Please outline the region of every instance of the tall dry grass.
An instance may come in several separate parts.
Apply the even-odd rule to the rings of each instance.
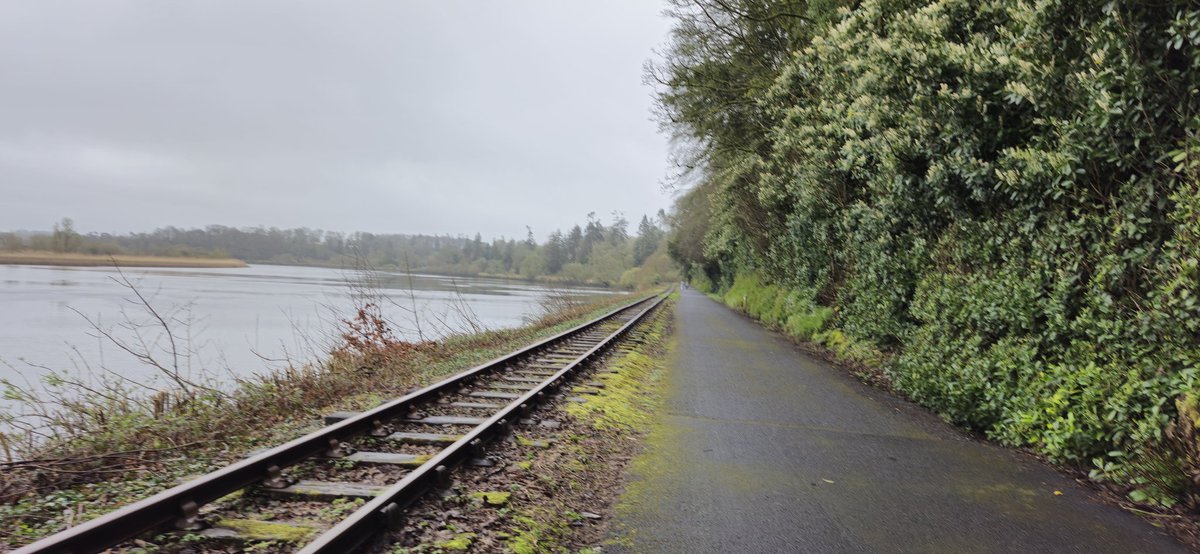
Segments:
[[[0,251],[0,264],[42,265],[61,266],[79,266],[94,267],[118,265],[124,267],[164,267],[187,268],[235,268],[248,266],[244,261],[230,258],[210,258],[113,254],[109,255],[42,251]]]

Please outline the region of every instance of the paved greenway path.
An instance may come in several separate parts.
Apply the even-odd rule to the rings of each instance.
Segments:
[[[663,426],[650,437],[646,451],[634,464],[634,480],[623,495],[616,526],[618,551],[655,553],[686,552],[1183,552],[1175,541],[1141,519],[1100,503],[1084,488],[1029,457],[968,439],[926,412],[861,384],[840,370],[799,353],[788,341],[695,291],[685,291],[676,308],[677,347],[668,386],[668,405]]]

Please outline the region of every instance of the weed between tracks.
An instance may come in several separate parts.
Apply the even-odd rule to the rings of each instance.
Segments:
[[[0,464],[0,552],[82,522],[175,485],[187,477],[204,473],[241,458],[254,449],[276,445],[320,427],[319,416],[327,411],[365,409],[406,392],[571,327],[611,309],[628,298],[618,297],[551,315],[522,328],[456,336],[439,342],[403,343],[389,340],[369,317],[361,318],[357,341],[349,341],[323,364],[288,368],[238,385],[235,390],[218,394],[162,394],[159,402],[138,403],[122,398],[94,398],[64,416],[70,426],[58,439],[10,456],[19,460]]]
[[[384,552],[399,554],[466,552],[513,552],[521,554],[548,552],[599,552],[613,516],[613,506],[625,477],[625,468],[637,451],[661,400],[660,386],[664,377],[673,302],[669,302],[635,330],[614,355],[572,382],[575,389],[588,380],[601,381],[606,385],[583,403],[564,400],[538,408],[525,424],[516,426],[513,435],[489,446],[487,456],[495,465],[488,467],[464,467],[456,470],[451,487],[440,494],[431,494],[411,508],[402,527],[396,530]]]

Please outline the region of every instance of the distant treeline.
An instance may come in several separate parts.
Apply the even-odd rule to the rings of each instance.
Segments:
[[[216,225],[192,229],[165,227],[147,233],[115,234],[79,234],[69,218],[55,225],[52,233],[0,234],[0,245],[6,250],[33,250],[98,254],[125,254],[240,259],[248,262],[311,265],[348,266],[365,263],[378,268],[474,275],[494,275],[629,287],[647,286],[676,279],[665,249],[662,211],[654,218],[643,216],[633,232],[624,216],[616,213],[607,226],[590,213],[584,225],[574,225],[568,232],[556,231],[540,245],[529,228],[523,240],[502,237],[485,242],[479,233],[472,238],[466,236],[347,233],[304,228],[286,229],[256,227],[240,228]]]

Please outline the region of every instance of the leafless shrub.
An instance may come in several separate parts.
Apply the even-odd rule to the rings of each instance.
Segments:
[[[197,409],[228,404],[232,398],[216,385],[216,376],[195,365],[197,340],[192,334],[193,321],[190,303],[162,308],[119,268],[113,281],[125,288],[128,305],[121,308],[115,324],[74,311],[89,324],[89,334],[102,342],[98,355],[86,355],[76,346],[68,345],[72,368],[57,368],[25,361],[26,368],[39,376],[36,383],[27,378],[1,380],[5,404],[0,412],[0,446],[5,458],[0,470],[0,499],[12,499],[35,487],[52,487],[90,479],[126,469],[132,458],[142,459],[176,449],[198,434],[189,428],[187,417]],[[137,377],[106,364],[102,346],[114,347],[136,366],[153,370],[148,377]],[[17,376],[24,373],[7,364]]]
[[[451,296],[445,303],[441,313],[431,312],[431,319],[435,322],[437,330],[443,337],[478,334],[488,330],[472,307],[459,286],[457,280],[451,279]]]
[[[396,278],[391,280],[388,274],[377,269],[368,261],[357,255],[351,271],[344,278],[351,295],[352,313],[338,316],[342,333],[349,330],[347,322],[358,321],[368,327],[374,326],[378,332],[384,325],[395,340],[413,336],[413,343],[428,343],[454,336],[484,332],[487,328],[467,300],[456,280],[451,279],[450,297],[435,306],[433,301],[420,302],[413,271],[406,255],[403,272],[391,274]],[[403,286],[388,286],[398,279]],[[398,291],[394,295],[388,291]]]
[[[534,313],[526,315],[524,319],[527,324],[532,324],[561,317],[565,314],[572,314],[577,312],[580,308],[589,304],[585,297],[560,288],[544,287],[539,297],[537,307]]]
[[[118,276],[110,278],[127,291],[126,302],[134,306],[135,314],[122,307],[119,312],[121,319],[115,326],[104,326],[99,317],[93,318],[75,309],[71,309],[88,323],[93,338],[98,338],[126,353],[142,365],[155,369],[158,375],[165,377],[175,385],[177,395],[192,397],[204,393],[221,395],[220,390],[210,384],[211,376],[202,374],[194,380],[193,373],[202,373],[202,368],[192,367],[196,355],[195,340],[191,332],[194,325],[191,303],[171,306],[165,311],[160,311],[125,274],[120,267],[114,264]],[[120,377],[115,372],[103,367],[104,372]]]
[[[117,267],[117,276],[112,279],[126,290],[131,309],[122,306],[117,323],[111,325],[73,309],[89,326],[89,335],[117,349],[141,367],[154,370],[149,378],[132,377],[125,371],[114,369],[105,363],[102,348],[96,365],[76,346],[68,345],[72,368],[66,370],[25,361],[27,368],[40,375],[39,383],[9,379],[0,380],[9,409],[0,414],[6,456],[11,462],[18,452],[32,452],[43,446],[87,439],[97,442],[105,440],[104,433],[95,433],[132,413],[143,413],[155,418],[186,409],[188,404],[202,398],[208,401],[223,401],[226,394],[216,386],[216,377],[192,365],[196,354],[190,303],[161,310]],[[16,375],[24,373],[13,368]]]

